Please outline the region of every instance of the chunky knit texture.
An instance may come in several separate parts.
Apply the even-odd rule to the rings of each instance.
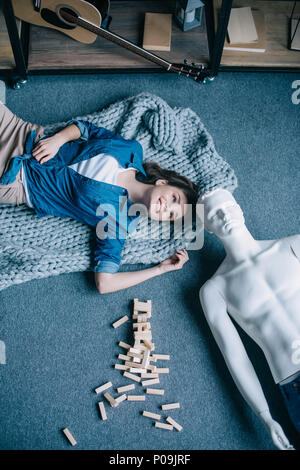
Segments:
[[[212,138],[197,115],[189,108],[172,108],[158,96],[143,93],[112,104],[99,112],[76,118],[90,121],[96,125],[112,130],[127,139],[135,139],[143,146],[144,161],[155,161],[165,168],[174,170],[186,176],[199,185],[200,193],[221,187],[232,191],[238,186],[234,172],[225,160],[216,151]],[[38,218],[33,210],[24,205],[16,207],[3,205],[0,210],[0,290],[12,285],[34,279],[62,273],[91,270],[91,242],[95,229],[77,221],[50,216]],[[146,264],[159,262],[173,254],[176,249],[188,247],[193,233],[191,227],[187,228],[183,237],[167,237],[162,224],[141,217],[138,229],[127,238],[122,253],[122,263],[129,264],[141,263]],[[55,132],[66,123],[59,123],[44,127],[47,133]]]

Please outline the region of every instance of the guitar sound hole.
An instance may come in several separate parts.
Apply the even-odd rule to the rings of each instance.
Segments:
[[[63,29],[71,30],[76,28],[76,25],[67,24],[58,17],[56,13],[46,8],[42,8],[41,13],[42,18],[47,22],[52,25]],[[73,11],[66,8],[63,9],[74,16],[75,16],[74,12]]]

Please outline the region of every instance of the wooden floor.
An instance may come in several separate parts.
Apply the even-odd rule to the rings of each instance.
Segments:
[[[0,69],[11,69],[15,68],[15,63],[9,39],[7,30],[4,16],[0,5]],[[19,31],[21,26],[20,21],[17,20],[17,24]]]
[[[98,37],[94,43],[86,45],[78,42],[57,31],[39,27],[31,26],[28,66],[28,70],[59,69],[86,69],[90,68],[97,69],[122,69],[126,71],[131,68],[161,68],[155,64],[103,38]],[[109,30],[140,46],[142,45],[145,12],[154,12],[169,13],[174,11],[168,7],[168,2],[149,1],[127,1],[112,1],[110,9],[112,20]],[[205,24],[190,31],[182,32],[173,18],[171,45],[171,52],[153,52],[157,55],[170,62],[181,62],[186,59],[197,64],[207,64],[209,59]]]
[[[300,67],[300,51],[289,51],[287,47],[288,41],[288,19],[291,13],[294,2],[284,1],[238,0],[233,0],[233,7],[251,6],[251,8],[255,8],[263,11],[265,16],[266,40],[266,51],[262,53],[230,51],[223,51],[221,65],[230,66],[250,66],[269,67],[273,66],[284,67]],[[221,0],[214,0],[215,20],[217,20],[217,12],[221,4]],[[298,2],[296,11],[300,12],[300,2]]]

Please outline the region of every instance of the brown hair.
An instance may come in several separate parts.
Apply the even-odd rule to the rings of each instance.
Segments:
[[[155,184],[156,181],[160,179],[167,180],[169,185],[175,186],[182,189],[187,198],[188,204],[196,204],[198,197],[198,193],[199,189],[197,185],[191,181],[186,177],[180,174],[175,171],[161,168],[156,162],[145,162],[143,166],[147,176],[146,179],[142,179],[143,183],[150,184]]]

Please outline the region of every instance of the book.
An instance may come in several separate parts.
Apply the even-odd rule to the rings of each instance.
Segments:
[[[143,48],[147,50],[160,51],[170,51],[171,45],[172,14],[151,13],[147,12],[145,15],[144,29],[143,42]]]
[[[293,37],[293,40],[291,42],[291,49],[294,50],[300,50],[300,26],[299,19],[293,18],[291,20],[291,40]],[[298,23],[298,28],[297,26]],[[296,29],[296,34],[295,32]]]
[[[250,7],[244,7],[240,8],[235,8],[231,9],[227,32],[228,34],[230,44],[234,44],[247,43],[258,41],[258,37],[251,9]]]
[[[263,11],[257,10],[252,10],[253,17],[258,37],[258,42],[254,42],[237,44],[232,45],[225,40],[224,46],[224,50],[227,51],[251,52],[257,52],[261,53],[265,52],[266,48],[265,20]]]

